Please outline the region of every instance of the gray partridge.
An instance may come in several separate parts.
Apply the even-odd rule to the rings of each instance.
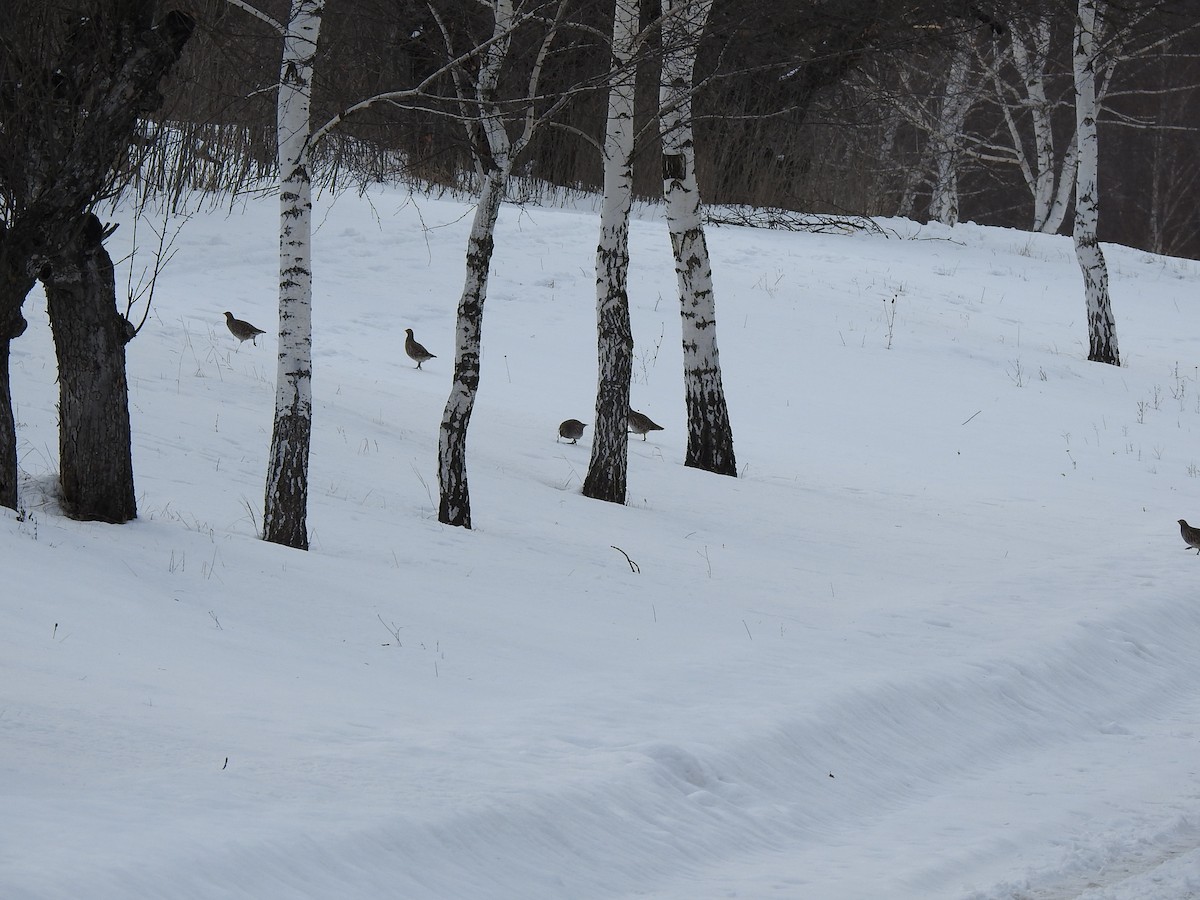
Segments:
[[[586,424],[574,418],[570,418],[561,423],[558,430],[559,438],[569,439],[571,443],[577,443],[578,439],[582,437]]]
[[[1180,526],[1183,539],[1189,548],[1193,548],[1197,550],[1197,554],[1200,555],[1200,529],[1189,526],[1185,520],[1181,519],[1177,521]]]
[[[231,312],[227,311],[224,314],[226,317],[228,329],[239,341],[239,345],[247,339],[252,340],[256,347],[256,336],[265,333],[265,331],[256,327],[249,322],[235,318]]]
[[[663,430],[663,428],[657,424],[647,416],[637,411],[630,409],[628,416],[628,425],[630,433],[640,434],[646,441],[646,432]]]
[[[420,369],[423,362],[437,357],[431,353],[423,346],[414,339],[413,329],[407,327],[406,332],[405,351],[407,355],[417,363],[416,369]]]

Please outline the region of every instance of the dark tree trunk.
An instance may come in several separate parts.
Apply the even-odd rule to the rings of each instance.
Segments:
[[[25,329],[20,309],[40,267],[48,258],[71,254],[71,235],[95,202],[113,190],[113,162],[128,146],[140,116],[157,108],[163,100],[157,88],[191,36],[194,18],[179,11],[168,12],[157,26],[149,27],[157,4],[140,1],[96,4],[105,14],[67,16],[50,9],[55,4],[10,1],[4,8],[6,30],[0,54],[5,71],[0,98],[0,192],[6,221],[0,224],[0,505],[16,507],[16,449],[8,364],[10,342]],[[89,341],[113,345],[120,358],[119,377],[110,370],[112,352],[106,351],[94,362],[103,384],[89,386],[79,370],[63,374],[63,443],[79,442],[70,455],[84,461],[90,439],[66,423],[67,378],[73,378],[72,400],[86,400],[92,388],[107,396],[100,404],[106,411],[112,395],[125,396],[123,345],[128,335],[94,337],[75,330],[72,311],[62,323],[69,353],[90,351]],[[81,287],[88,277],[111,277],[111,262],[101,248],[102,258],[83,263],[77,297],[62,302],[94,307],[81,315],[101,316],[94,305],[102,289]],[[124,521],[136,515],[131,492],[127,499],[101,509],[95,517]],[[66,28],[45,45],[61,44],[59,59],[46,59],[36,51],[49,29]],[[87,419],[93,414],[85,408],[74,411],[77,426],[122,428]],[[128,409],[123,409],[124,447],[128,455]],[[107,287],[108,307],[115,292]],[[79,356],[72,361],[86,371]],[[69,477],[64,464],[64,491]]]
[[[736,477],[737,469],[732,440],[732,430],[722,385],[719,368],[691,369],[685,379],[686,404],[688,423],[688,441],[684,465],[714,473]]]
[[[270,518],[264,518],[263,540],[306,551],[309,547],[306,522],[309,452],[311,441],[311,416],[300,409],[298,404],[287,414],[276,413],[271,450],[269,469],[273,476],[268,482],[268,490],[274,493],[267,498],[267,509],[273,512]]]
[[[0,337],[0,506],[15,510],[17,506],[17,468],[15,422],[12,405],[9,366],[11,338],[7,337]]]
[[[28,324],[19,311],[33,284],[35,280],[24,273],[25,253],[17,247],[13,234],[0,223],[0,506],[16,510],[18,501],[15,420],[12,403],[9,364],[11,341],[23,334]]]
[[[102,242],[102,225],[90,213],[75,237],[53,260],[43,277],[58,363],[60,479],[64,511],[73,518],[120,524],[136,518],[125,352],[125,345],[134,335],[134,327],[117,311],[113,264]]]

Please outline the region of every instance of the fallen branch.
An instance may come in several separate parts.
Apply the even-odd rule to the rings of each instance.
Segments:
[[[625,558],[630,567],[632,572],[636,574],[640,573],[640,568],[637,563],[633,561],[625,551],[614,545],[610,545],[612,549],[616,550],[622,554]]]
[[[403,626],[396,626],[394,622],[390,626],[383,620],[381,615],[377,613],[377,618],[385,628],[394,638],[396,646],[401,647],[402,643],[400,639],[400,631]],[[388,644],[384,644],[383,646],[388,646]]]

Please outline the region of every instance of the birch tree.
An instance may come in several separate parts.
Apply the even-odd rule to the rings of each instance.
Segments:
[[[353,103],[316,129],[312,125],[310,111],[315,54],[324,7],[324,0],[293,0],[288,22],[281,25],[244,0],[227,0],[271,25],[285,39],[277,109],[277,132],[280,175],[280,331],[275,422],[267,480],[263,538],[302,549],[307,547],[306,510],[312,403],[311,376],[311,167],[313,150],[320,140],[355,114],[379,104],[426,109],[439,101],[431,87],[449,72],[455,80],[458,106],[452,115],[463,122],[469,141],[475,143],[479,195],[468,245],[465,285],[458,307],[454,381],[443,419],[439,443],[440,521],[470,528],[470,511],[465,464],[466,432],[478,387],[482,316],[494,243],[494,228],[514,164],[543,120],[552,116],[566,100],[552,101],[540,116],[535,108],[540,76],[567,4],[561,1],[532,64],[518,137],[509,138],[506,112],[510,105],[499,96],[499,84],[516,29],[529,22],[546,22],[545,16],[519,12],[511,0],[491,1],[492,37],[472,47],[410,87],[380,93]],[[431,7],[449,51],[452,46],[450,30]]]
[[[1027,18],[1018,18],[1008,24],[1010,39],[1005,53],[1012,62],[1017,76],[1016,106],[1028,113],[1033,154],[1026,153],[1023,133],[1008,101],[1009,86],[1001,83],[998,64],[994,76],[1005,124],[1011,138],[1013,154],[1031,195],[1033,208],[1032,227],[1035,232],[1056,234],[1062,226],[1074,187],[1077,158],[1077,132],[1072,129],[1068,145],[1059,157],[1053,129],[1053,114],[1058,104],[1050,97],[1048,89],[1052,35],[1051,20],[1048,13],[1043,12]]]
[[[631,63],[639,27],[639,0],[615,0],[612,40],[612,64],[603,152],[604,174],[603,200],[596,263],[597,315],[597,363],[598,375],[594,434],[588,471],[582,489],[586,497],[624,504],[626,496],[628,461],[628,420],[633,344],[627,287],[629,262],[629,218],[632,198],[636,69]]]
[[[663,56],[659,103],[664,189],[668,227],[674,255],[681,309],[685,394],[688,434],[685,465],[720,474],[737,476],[732,431],[725,399],[717,344],[715,300],[711,269],[700,210],[701,200],[696,179],[692,111],[695,66],[699,42],[708,20],[713,0],[663,0]]]
[[[1057,233],[1066,217],[1078,177],[1080,131],[1076,126],[1076,89],[1075,64],[1080,47],[1077,37],[1080,18],[1076,9],[1063,16],[1037,9],[1018,13],[1007,23],[1010,39],[996,52],[992,76],[1009,143],[1001,146],[997,140],[985,158],[998,163],[1017,163],[1032,198],[1032,229],[1044,233]],[[1112,7],[1097,3],[1094,14],[1099,31],[1092,37],[1092,62],[1086,65],[1097,116],[1106,105],[1117,65],[1146,56],[1197,26],[1192,18],[1171,21],[1169,3],[1153,2]],[[1160,103],[1180,87],[1164,76],[1157,87],[1149,91],[1130,88],[1115,91],[1115,96],[1157,95]],[[1055,51],[1070,40],[1071,66],[1059,72],[1054,63]],[[1057,145],[1053,125],[1068,117],[1072,123],[1065,146]],[[1149,120],[1126,114],[1112,118],[1128,128],[1150,128]],[[1159,171],[1149,166],[1152,191]],[[1069,36],[1055,39],[1060,23]],[[1066,97],[1055,96],[1061,83]],[[1156,128],[1155,141],[1163,134]]]
[[[1078,151],[1078,164],[1076,176],[1076,208],[1073,239],[1084,285],[1089,336],[1089,360],[1120,366],[1120,360],[1110,295],[1107,265],[1098,237],[1099,188],[1098,183],[1098,165],[1099,155],[1097,125],[1099,110],[1096,88],[1097,71],[1100,65],[1101,32],[1104,26],[1105,4],[1100,0],[1079,0],[1074,33],[1073,69],[1076,100],[1076,131]]]
[[[500,95],[500,79],[511,49],[514,32],[523,25],[544,21],[544,17],[518,11],[512,0],[491,0],[492,32],[473,80],[463,66],[455,65],[454,74],[468,139],[477,145],[475,156],[479,192],[467,247],[464,287],[457,306],[453,381],[440,424],[438,459],[440,523],[469,528],[472,524],[466,460],[467,433],[480,382],[483,313],[495,243],[495,227],[514,165],[540,126],[567,101],[564,94],[539,113],[536,106],[542,72],[568,5],[560,2],[533,57],[525,96],[515,103],[524,109],[515,139],[508,133],[506,109],[514,104]],[[452,44],[449,29],[439,20],[449,50]]]
[[[973,32],[965,32],[956,36],[950,53],[947,78],[943,88],[941,102],[930,133],[930,141],[934,167],[934,174],[929,217],[950,227],[958,223],[959,216],[959,166],[964,153],[964,130],[968,114],[977,96],[971,69],[975,53]]]
[[[325,0],[293,0],[284,33],[277,111],[280,223],[279,327],[274,424],[266,482],[263,528],[263,539],[298,549],[308,548],[307,521],[308,472],[312,423],[312,280],[311,255],[311,107],[313,71]]]
[[[262,539],[297,549],[308,549],[307,514],[308,478],[312,425],[312,282],[311,170],[314,136],[311,117],[312,89],[316,55],[325,0],[291,0],[287,21],[281,23],[244,0],[226,1],[268,24],[283,40],[276,106],[276,145],[279,183],[279,241],[278,341],[275,409],[266,478]]]

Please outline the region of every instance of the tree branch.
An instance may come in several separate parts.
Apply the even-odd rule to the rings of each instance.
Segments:
[[[240,9],[263,22],[267,24],[282,37],[286,32],[286,28],[282,24],[266,13],[259,10],[243,0],[225,0],[229,4]]]

